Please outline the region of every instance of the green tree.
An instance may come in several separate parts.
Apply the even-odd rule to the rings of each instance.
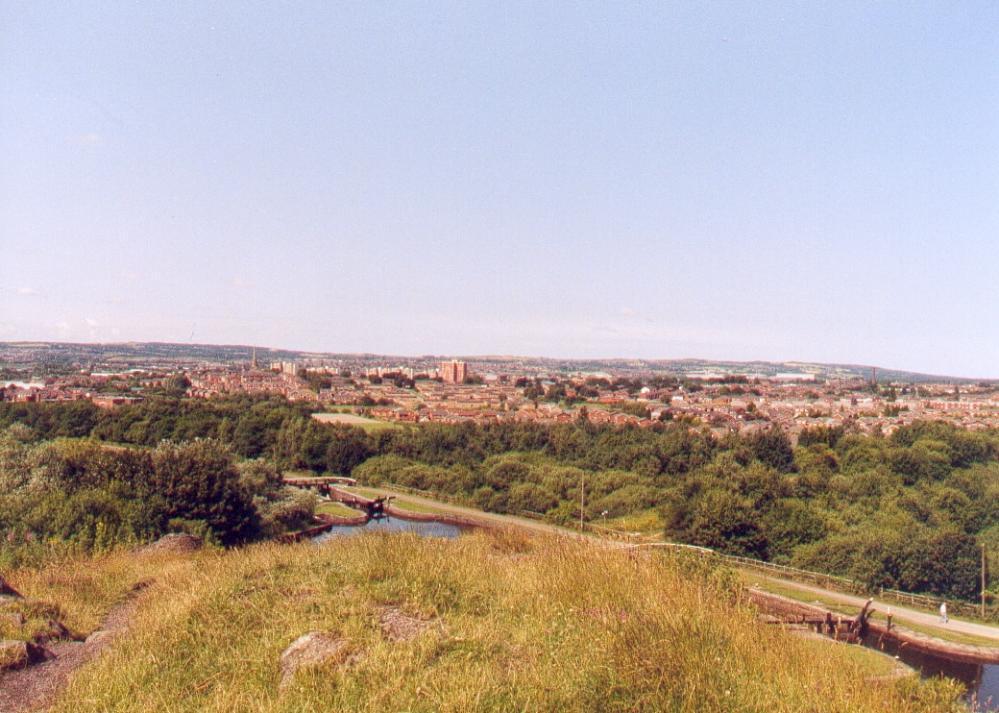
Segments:
[[[775,426],[757,432],[746,439],[752,451],[754,456],[763,463],[783,473],[791,472],[795,469],[794,456],[790,440],[783,430]]]
[[[325,466],[328,471],[344,474],[350,474],[354,468],[362,463],[373,454],[367,437],[363,430],[351,427],[332,427],[330,431],[330,438],[325,454]]]
[[[218,442],[205,440],[181,444],[163,443],[154,450],[152,457],[154,491],[166,502],[166,517],[204,521],[222,544],[235,544],[251,538],[259,532],[259,518],[253,506],[251,495],[243,484],[229,452]]]

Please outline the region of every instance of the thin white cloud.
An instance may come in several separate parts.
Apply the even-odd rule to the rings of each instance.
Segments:
[[[26,286],[15,288],[14,292],[18,295],[23,296],[40,296],[41,294],[38,290],[32,287]]]
[[[87,317],[84,321],[89,327],[94,328],[98,327],[100,325],[99,321],[91,317]]]

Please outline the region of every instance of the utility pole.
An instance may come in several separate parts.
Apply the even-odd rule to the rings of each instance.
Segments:
[[[981,617],[985,619],[986,597],[986,551],[985,544],[982,542],[981,565]]]

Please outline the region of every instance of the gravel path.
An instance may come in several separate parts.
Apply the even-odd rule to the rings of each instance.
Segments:
[[[71,674],[83,665],[94,659],[113,642],[115,638],[126,630],[137,607],[137,596],[131,596],[128,600],[114,607],[105,619],[102,628],[90,636],[85,642],[67,641],[52,644],[45,647],[55,656],[51,660],[19,670],[6,672],[0,676],[0,713],[25,713],[45,710],[52,705],[68,683]],[[143,586],[132,591],[136,594]]]

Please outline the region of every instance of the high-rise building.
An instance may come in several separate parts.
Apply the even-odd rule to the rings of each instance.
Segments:
[[[462,384],[468,374],[466,361],[450,360],[441,363],[440,368],[441,377],[445,383]]]

